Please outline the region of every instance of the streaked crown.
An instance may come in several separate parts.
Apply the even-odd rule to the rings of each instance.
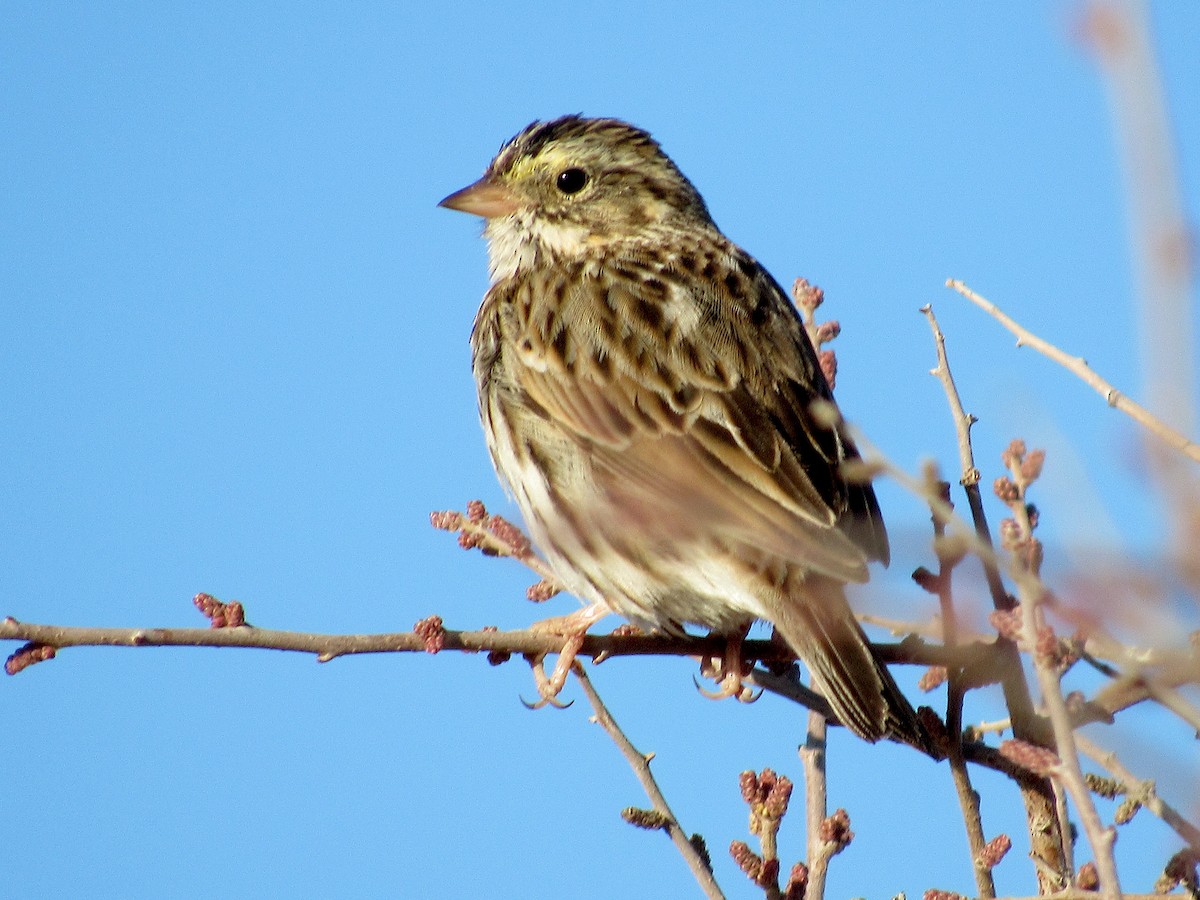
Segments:
[[[702,197],[647,132],[617,119],[569,115],[547,122],[534,122],[504,145],[490,165],[485,178],[504,185],[546,220],[586,226],[592,234],[633,233],[640,226],[674,220],[708,224],[712,223]]]

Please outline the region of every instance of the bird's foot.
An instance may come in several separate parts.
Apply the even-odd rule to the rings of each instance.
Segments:
[[[565,708],[570,705],[557,699],[565,683],[588,630],[611,611],[604,603],[593,603],[566,616],[555,617],[540,621],[530,626],[530,631],[562,636],[567,639],[558,654],[554,670],[547,676],[544,665],[546,653],[527,656],[533,672],[535,683],[540,699],[532,703],[522,701],[529,709],[538,709],[548,705],[558,708]]]
[[[697,688],[706,698],[718,700],[734,697],[744,703],[752,703],[761,696],[761,691],[755,692],[752,687],[744,683],[743,678],[749,674],[751,668],[742,657],[742,645],[750,626],[746,627],[728,636],[724,657],[709,657],[701,660],[701,675],[718,683],[717,691],[709,691],[696,681]]]

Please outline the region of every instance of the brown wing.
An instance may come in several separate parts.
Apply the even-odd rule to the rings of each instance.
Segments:
[[[506,346],[516,350],[510,373],[523,395],[551,421],[587,442],[597,486],[618,499],[648,533],[659,527],[677,538],[680,527],[717,535],[730,544],[759,550],[844,581],[865,581],[867,558],[887,559],[887,541],[871,487],[847,484],[838,472],[842,460],[857,453],[833,430],[821,426],[810,410],[815,399],[833,400],[799,317],[778,285],[755,261],[731,245],[715,243],[664,256],[648,254],[611,263],[602,275],[565,265],[554,269],[554,282],[535,291],[528,283],[513,287],[501,314]]]

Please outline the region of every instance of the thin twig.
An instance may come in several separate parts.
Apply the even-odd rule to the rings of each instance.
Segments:
[[[1167,99],[1152,31],[1149,2],[1091,0],[1084,11],[1082,31],[1101,62],[1113,114],[1116,143],[1122,159],[1139,322],[1140,364],[1147,408],[1159,417],[1171,421],[1180,434],[1197,434],[1195,295],[1196,259],[1194,233],[1188,217]],[[1200,581],[1194,553],[1198,526],[1196,512],[1200,491],[1194,476],[1177,456],[1157,452],[1148,458],[1169,522],[1165,530],[1183,578],[1195,587]]]
[[[1118,712],[1148,699],[1153,700],[1174,713],[1200,732],[1200,711],[1175,689],[1180,686],[1200,683],[1200,648],[1193,643],[1189,648],[1136,647],[1120,643],[1098,629],[1088,636],[1085,646],[1087,652],[1119,664],[1123,669],[1086,704],[1089,714],[1099,715],[1101,720],[1109,720]]]
[[[1200,733],[1200,710],[1186,700],[1178,691],[1159,683],[1153,678],[1145,678],[1144,682],[1148,695],[1157,702],[1177,715]]]
[[[826,718],[818,712],[810,710],[808,717],[808,727],[806,741],[800,751],[805,777],[805,809],[808,882],[805,894],[806,900],[823,900],[826,884],[829,861],[833,856],[832,848],[821,838],[821,826],[827,815],[827,778],[826,771],[827,731]]]
[[[1099,875],[1101,892],[1109,900],[1119,900],[1121,892],[1113,851],[1115,828],[1103,826],[1083,777],[1074,740],[1073,725],[1062,693],[1059,674],[1050,655],[1038,652],[1039,604],[1046,591],[1039,580],[1030,572],[1017,570],[1014,565],[1014,574],[1022,606],[1024,639],[1031,649],[1035,671],[1054,734],[1056,751],[1061,761],[1056,772],[1074,802],[1091,847]]]
[[[1196,431],[1194,319],[1195,256],[1171,127],[1171,119],[1151,31],[1148,2],[1092,1],[1084,11],[1083,32],[1103,66],[1114,123],[1114,135],[1122,158],[1140,316],[1141,364],[1149,406],[1158,416],[1167,416],[1186,432]]]
[[[1061,779],[1052,777],[1051,782],[1054,792],[1056,813],[1059,822],[1070,822],[1069,811],[1067,803],[1067,794]],[[1069,828],[1065,831],[1063,843],[1064,865],[1066,872],[1073,875],[1077,872],[1074,853],[1075,845],[1074,836]]]
[[[1112,777],[1120,783],[1126,795],[1136,800],[1170,827],[1196,851],[1200,854],[1200,829],[1182,816],[1175,808],[1158,795],[1153,782],[1140,780],[1121,763],[1115,752],[1105,750],[1081,734],[1076,734],[1075,738],[1078,749],[1106,769]]]
[[[950,678],[948,687],[947,726],[950,740],[948,759],[966,830],[972,862],[972,868],[980,898],[995,898],[995,886],[991,868],[980,865],[987,842],[983,829],[980,807],[980,795],[972,785],[963,750],[961,721],[963,693],[961,685],[961,674]]]
[[[996,557],[979,487],[981,473],[975,465],[970,433],[971,427],[977,420],[974,415],[966,413],[950,367],[943,333],[930,304],[926,304],[921,310],[928,320],[934,338],[938,365],[931,372],[942,384],[955,425],[960,455],[960,483],[967,497],[977,538],[991,552],[979,554],[995,610],[1011,609],[1013,604],[1001,580],[999,562]],[[1021,672],[1019,685],[1014,681],[1011,687],[1011,696],[1006,688],[1006,699],[1011,707],[1015,703],[1019,708],[1017,712],[1018,717],[1032,712],[1028,688],[1018,664],[1015,669]],[[1011,652],[1016,659],[1016,651],[1014,647]]]
[[[994,721],[986,721],[977,723],[969,726],[972,733],[978,736],[993,732],[1001,735],[1005,730],[1011,730],[1011,720],[1006,718]]]
[[[981,474],[974,461],[970,430],[977,419],[973,414],[966,413],[949,366],[944,335],[929,303],[919,310],[926,316],[934,338],[938,364],[931,372],[942,384],[955,426],[961,466],[960,483],[966,494],[974,526],[979,539],[990,548],[992,540],[983,507],[979,485]],[[983,565],[986,579],[995,609],[1011,609],[1013,605],[1002,583],[998,563],[993,554],[981,554],[980,558]]]
[[[856,613],[857,621],[884,629],[897,636],[913,634],[940,642],[944,640],[945,628],[941,619],[937,615],[923,621],[896,619],[869,613]],[[971,636],[972,640],[989,643],[994,639],[994,635],[984,635],[980,633],[975,633]]]
[[[987,842],[983,829],[979,794],[973,787],[964,757],[962,719],[965,692],[963,667],[948,669],[946,726],[949,742],[947,755],[966,830],[976,884],[981,898],[995,898],[995,888],[992,867],[983,863]],[[958,629],[952,589],[953,570],[962,556],[947,551],[945,537],[946,523],[933,511],[934,545],[938,560],[938,571],[934,580],[944,625],[945,643],[952,648],[958,644]],[[965,441],[965,450],[961,457],[964,467],[973,466],[969,435],[969,421],[965,425],[960,438]],[[927,307],[936,335],[940,335],[931,310]],[[943,483],[946,494],[942,499],[948,499],[949,484]],[[939,349],[940,363],[946,362],[943,352]]]
[[[975,417],[966,413],[951,372],[944,336],[930,304],[921,309],[928,321],[934,338],[938,364],[931,372],[942,384],[956,429],[961,467],[960,483],[966,496],[972,519],[977,554],[981,561],[995,610],[1010,610],[1014,605],[1003,583],[979,487],[980,473],[975,465],[970,432]],[[1052,785],[1045,779],[1019,782],[1028,821],[1034,859],[1061,873],[1065,870],[1066,821],[1053,816]],[[1036,741],[1043,724],[1036,713],[1018,649],[1013,641],[999,636],[995,649],[1003,658],[1001,684],[1015,737]],[[935,520],[943,529],[953,521],[945,518],[940,510],[950,503],[929,504]],[[950,737],[961,744],[961,704],[959,700],[957,714],[948,715],[956,727]],[[1039,883],[1043,890],[1055,885],[1050,877],[1039,869]],[[960,783],[967,779],[964,765],[962,774],[955,773],[956,785],[960,785],[960,798],[972,796],[963,792]],[[949,700],[955,697],[955,683],[952,678],[949,688]],[[1055,822],[1054,828],[1038,827],[1038,822]],[[967,821],[973,852],[978,857]]]
[[[322,662],[357,654],[429,652],[428,639],[417,631],[362,634],[332,634],[268,629],[249,626],[218,628],[149,628],[66,626],[31,623],[8,617],[0,620],[0,641],[21,641],[58,648],[83,647],[109,647],[140,648],[178,646],[193,647],[264,649],[313,654]],[[654,655],[696,657],[721,656],[727,643],[724,637],[677,636],[658,634],[586,634],[578,655],[591,658]],[[506,653],[514,655],[556,654],[562,647],[562,636],[533,629],[501,631],[441,629],[439,651]],[[883,662],[925,665],[951,665],[989,652],[990,644],[964,646],[956,656],[935,645],[909,642],[872,645]],[[748,661],[785,662],[796,659],[790,651],[771,640],[746,640],[743,645],[743,658]]]
[[[1152,674],[1137,666],[1131,668],[1098,692],[1093,699],[1093,704],[1111,715],[1150,698],[1156,699],[1155,693],[1178,685],[1200,683],[1200,651],[1193,649],[1189,651],[1163,651],[1163,660]],[[1196,729],[1200,731],[1200,724],[1195,724]]]
[[[930,373],[939,379],[945,390],[955,426],[963,483],[978,483],[981,475],[975,464],[970,434],[971,427],[978,421],[974,415],[966,412],[963,406],[949,366],[945,346],[945,338],[933,311],[931,304],[927,304],[919,310],[926,316],[934,338],[938,364]]]
[[[776,675],[762,668],[755,668],[747,678],[747,682],[805,706],[823,716],[827,724],[838,724],[824,698],[792,678]],[[1003,774],[1017,782],[1022,790],[1031,789],[1045,784],[1046,779],[1040,778],[1002,754],[995,748],[978,741],[962,745],[962,749],[965,761]],[[1048,742],[1051,738],[1049,727],[1038,730],[1039,741]],[[962,647],[963,651],[969,651],[970,647]]]
[[[1035,863],[1040,888],[1048,894],[1065,884],[1063,841],[1066,824],[1059,822],[1055,813],[1054,795],[1048,778],[1032,776],[1017,779],[1025,808],[1031,843],[1031,857]],[[888,475],[932,507],[956,533],[969,542],[972,551],[986,562],[998,560],[988,535],[977,485],[973,486],[976,502],[971,505],[978,513],[974,527],[958,517],[948,503],[932,491],[929,478],[918,480],[875,451],[867,464]],[[1045,743],[1049,738],[1043,721],[1033,708],[1015,644],[1005,642],[1010,647],[1005,665],[1010,677],[1002,679],[1015,737],[1036,744]],[[870,442],[855,430],[849,429],[861,449],[870,448]],[[1004,646],[998,638],[996,647]]]
[[[714,878],[713,874],[695,845],[680,825],[651,773],[649,764],[652,757],[638,751],[618,725],[596,691],[582,665],[575,663],[573,671],[593,709],[594,719],[612,739],[630,765],[652,804],[654,810],[662,816],[664,827],[677,849],[684,858],[695,879],[708,898],[725,898]]]
[[[755,667],[745,678],[746,683],[790,700],[819,713],[828,721],[839,724],[827,700],[821,695],[802,683],[793,672],[778,674],[762,667]]]
[[[1070,371],[1103,396],[1108,404],[1125,413],[1169,446],[1200,463],[1200,445],[1169,426],[1093,371],[1083,358],[1069,355],[1026,329],[998,308],[995,304],[976,293],[961,281],[950,279],[946,284],[993,317],[1017,337],[1017,346],[1028,346]]]

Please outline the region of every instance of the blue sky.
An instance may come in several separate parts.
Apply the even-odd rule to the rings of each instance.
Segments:
[[[548,612],[522,600],[528,576],[515,564],[464,554],[427,517],[476,497],[511,512],[490,469],[477,421],[466,337],[487,276],[477,224],[434,204],[478,176],[500,143],[531,120],[571,112],[624,117],[652,130],[705,196],[718,223],[786,283],[801,274],[827,290],[827,316],[841,320],[839,398],[848,416],[906,468],[932,456],[953,472],[957,458],[921,304],[936,304],[989,483],[1004,445],[1017,434],[1051,451],[1040,499],[1053,564],[1067,569],[1084,550],[1152,563],[1160,529],[1132,427],[1085,387],[1029,351],[941,285],[957,276],[1136,395],[1139,385],[1125,210],[1109,112],[1094,62],[1071,35],[1075,4],[1026,2],[965,9],[891,4],[487,4],[449,1],[437,4],[7,4],[0,36],[0,488],[0,614],[55,624],[195,625],[194,592],[241,599],[260,626],[331,632],[400,631],[435,612],[451,627],[516,627],[575,606],[564,597]],[[84,896],[687,896],[694,888],[667,840],[621,824],[616,811],[644,801],[630,771],[584,710],[527,712],[517,698],[533,694],[527,670],[454,655],[314,661],[270,652],[74,650],[2,684],[9,810],[0,826],[8,882]],[[685,828],[706,834],[729,896],[757,895],[728,859],[728,841],[747,838],[737,773],[770,766],[798,778],[803,711],[771,697],[750,707],[701,699],[688,661],[610,661],[593,678],[636,745],[657,752],[656,771]],[[905,752],[836,734],[831,743],[831,804],[849,809],[857,839],[832,867],[830,896],[889,896],[933,886],[972,891],[968,858],[948,773]],[[1200,204],[1200,6],[1155,5],[1155,21],[1192,220]],[[930,602],[905,577],[927,559],[925,510],[892,485],[879,490],[898,550],[869,595],[906,617],[927,616]],[[1147,888],[1174,843],[1157,823],[1140,821],[1119,843],[1129,887]],[[1096,734],[1161,765],[1165,783],[1187,784],[1195,759],[1143,743],[1133,728]],[[1022,829],[1016,793],[980,775],[988,833]],[[1030,867],[1018,851],[996,872],[1001,891],[1031,891]],[[781,834],[785,858],[804,852],[799,810]],[[997,698],[980,695],[967,718],[996,717]]]

